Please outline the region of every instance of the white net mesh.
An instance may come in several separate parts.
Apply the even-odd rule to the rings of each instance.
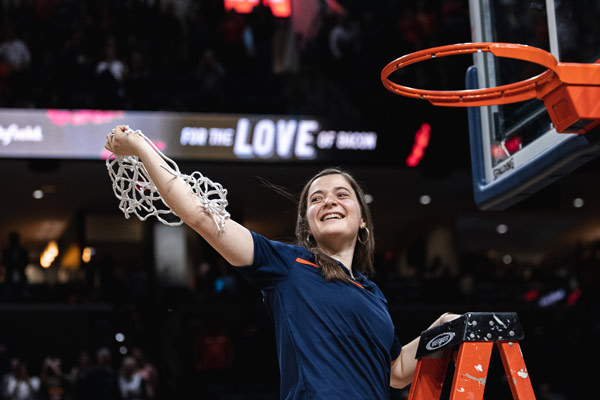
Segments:
[[[145,221],[148,217],[154,216],[164,224],[172,226],[181,225],[183,222],[163,200],[144,165],[137,156],[117,156],[112,154],[106,160],[106,164],[112,183],[113,191],[119,202],[119,207],[127,219],[132,214],[136,215],[141,221]],[[139,130],[133,131],[128,129],[128,132],[142,136],[165,161],[167,165],[160,165],[168,172],[184,181],[198,197],[206,212],[210,214],[219,230],[223,229],[226,220],[231,215],[225,210],[228,203],[226,199],[227,191],[219,183],[215,183],[197,171],[189,175],[182,174],[174,161],[167,157]],[[172,217],[168,220],[162,217]],[[173,215],[175,220],[171,221]]]

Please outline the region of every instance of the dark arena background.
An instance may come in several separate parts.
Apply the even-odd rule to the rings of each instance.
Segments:
[[[9,376],[17,359],[19,375],[27,374],[39,389],[37,399],[122,399],[120,387],[107,384],[134,372],[145,378],[146,394],[138,399],[278,400],[279,375],[273,326],[260,294],[188,227],[167,227],[154,220],[125,219],[118,206],[105,165],[103,148],[107,133],[117,124],[127,124],[155,140],[186,174],[197,171],[228,188],[229,211],[235,220],[272,239],[294,241],[295,203],[274,187],[297,194],[307,178],[326,166],[340,166],[351,171],[366,188],[375,223],[377,283],[387,297],[398,337],[405,343],[413,339],[443,312],[497,311],[518,313],[526,337],[520,343],[537,399],[581,399],[597,391],[593,377],[600,331],[600,198],[598,161],[590,162],[503,211],[482,211],[474,201],[467,111],[463,108],[446,108],[392,94],[383,87],[379,74],[386,64],[402,55],[435,46],[472,41],[469,0],[283,0],[279,1],[167,0],[2,0],[0,4],[0,245],[5,250],[0,271],[0,375]],[[408,67],[399,80],[410,86],[428,89],[463,89],[472,56],[458,56]],[[493,353],[485,393],[485,400],[512,398],[499,356]],[[16,232],[26,259],[24,275],[15,280],[9,267]],[[527,42],[535,33],[516,10],[507,22],[514,25],[513,40]],[[544,7],[544,1],[529,1],[524,7],[532,12]],[[408,389],[392,390],[391,399],[407,399]],[[497,1],[507,8],[521,1]],[[3,388],[1,399],[13,400]]]

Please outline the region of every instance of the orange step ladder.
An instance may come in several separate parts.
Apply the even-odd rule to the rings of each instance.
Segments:
[[[512,312],[470,312],[452,321],[422,332],[416,356],[418,360],[409,395],[409,400],[432,400],[440,398],[450,358],[452,355],[455,362],[454,376],[449,396],[449,400],[482,400],[485,387],[492,350],[495,344],[499,351],[513,398],[519,400],[536,400],[518,340],[523,340],[524,334],[516,313]]]

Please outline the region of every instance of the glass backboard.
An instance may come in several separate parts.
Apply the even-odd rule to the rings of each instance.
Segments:
[[[585,135],[556,133],[542,100],[534,100],[505,105],[469,108],[469,126],[475,202],[481,209],[502,210],[522,200],[600,154],[599,128]],[[560,62],[592,63],[600,59],[600,30],[597,23],[600,18],[600,2],[596,0],[544,0],[530,1],[508,0],[470,0],[469,4],[473,42],[499,42],[523,44],[537,47],[550,52]],[[543,72],[543,67],[522,61],[495,57],[489,53],[474,53],[474,65],[467,71],[466,88],[471,89],[499,86],[527,79]]]

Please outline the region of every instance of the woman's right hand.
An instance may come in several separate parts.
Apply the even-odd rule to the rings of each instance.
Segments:
[[[438,326],[451,321],[460,317],[461,315],[448,312],[446,312],[439,317],[428,329],[430,329],[436,326]]]
[[[138,156],[140,148],[146,143],[142,136],[134,133],[130,130],[128,126],[123,125],[119,125],[112,130],[107,136],[107,140],[105,146],[106,149],[118,156]]]

